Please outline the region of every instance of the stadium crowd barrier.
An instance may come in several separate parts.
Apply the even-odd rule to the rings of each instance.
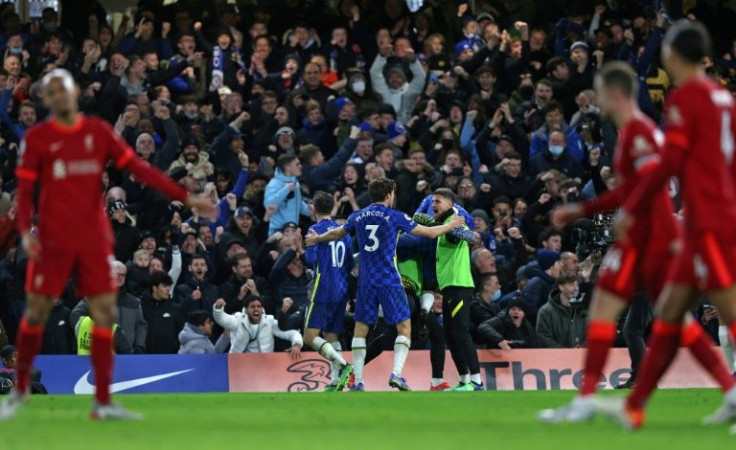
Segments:
[[[216,355],[128,355],[116,357],[112,393],[180,393],[203,392],[294,392],[321,391],[330,379],[330,365],[315,353],[307,352],[301,360],[292,361],[287,353]],[[487,390],[569,390],[578,388],[582,377],[583,349],[565,349],[561,350],[515,350],[508,352],[480,349],[479,357]],[[88,358],[80,356],[40,356],[35,366],[43,372],[42,381],[51,394],[91,394],[94,390],[94,381]],[[691,388],[716,387],[688,352],[679,352],[677,359],[659,386],[666,388]],[[403,375],[415,390],[428,390],[431,373],[428,351],[411,351]],[[602,388],[610,388],[627,380],[629,376],[629,357],[626,349],[613,349],[601,380]],[[386,352],[365,367],[366,387],[369,391],[389,390],[386,381],[393,367],[393,352]],[[447,353],[445,378],[452,383],[456,380],[457,374]]]

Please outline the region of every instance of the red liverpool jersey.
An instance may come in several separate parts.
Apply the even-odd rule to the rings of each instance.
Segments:
[[[31,226],[33,191],[36,181],[41,185],[37,206],[38,222],[38,235],[43,248],[77,250],[104,245],[111,245],[113,241],[110,223],[106,213],[103,197],[101,178],[109,160],[117,168],[135,174],[140,180],[175,200],[185,201],[187,194],[184,189],[138,158],[122,138],[117,135],[107,123],[98,118],[80,116],[75,125],[67,128],[51,119],[29,129],[22,143],[16,174],[19,180],[18,197],[18,227],[21,232],[27,232]]]
[[[649,175],[625,204],[623,209],[633,212],[647,204],[654,192],[662,186],[670,175],[678,176],[682,186],[682,199],[685,212],[685,232],[698,234],[706,230],[734,242],[733,229],[736,219],[736,190],[734,186],[732,168],[734,156],[734,136],[736,116],[736,106],[732,94],[705,76],[699,76],[678,87],[668,98],[666,110],[667,126],[665,136],[665,148],[660,165]]]
[[[642,114],[639,114],[620,129],[614,157],[614,171],[617,177],[618,186],[612,190],[603,193],[599,198],[583,205],[586,215],[612,210],[619,207],[630,197],[642,180],[642,175],[659,162],[665,137],[652,120]],[[628,240],[634,245],[642,245],[647,246],[659,243],[664,247],[668,246],[677,235],[677,225],[675,221],[673,205],[667,188],[661,187],[654,193],[654,198],[647,208],[637,212],[635,216],[635,225],[629,232]]]

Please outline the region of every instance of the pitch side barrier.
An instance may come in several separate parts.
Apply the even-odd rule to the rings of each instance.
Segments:
[[[115,372],[112,389],[114,393],[183,393],[208,392],[321,392],[330,379],[330,368],[328,363],[314,352],[305,352],[301,360],[292,361],[287,353],[218,355],[126,355],[116,357]],[[490,350],[479,350],[479,357],[484,382],[487,390],[571,390],[580,387],[584,351],[580,349],[549,350],[541,349],[505,352]],[[91,394],[94,390],[94,379],[87,356],[40,356],[35,364],[43,373],[43,381],[51,394]],[[717,387],[687,352],[680,352],[675,362],[659,386],[665,388],[706,388]],[[428,351],[412,351],[409,356],[403,374],[414,390],[428,390],[431,373]],[[629,379],[629,357],[626,349],[612,349],[600,386],[606,390]],[[380,357],[370,363],[365,369],[366,387],[368,391],[389,390],[386,381],[393,367],[393,354],[385,351]],[[444,378],[453,383],[457,376],[452,365],[448,363]],[[345,351],[345,355],[349,360],[351,354]],[[448,351],[447,361],[451,361]]]

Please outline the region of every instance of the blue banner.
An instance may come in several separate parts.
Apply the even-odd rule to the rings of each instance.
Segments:
[[[182,393],[205,392],[229,392],[228,362],[226,353],[216,355],[125,355],[116,357],[113,381],[111,388],[112,393]],[[91,367],[89,358],[84,356],[39,356],[36,360],[34,366],[42,371],[42,382],[46,387],[50,394],[93,394],[95,389],[94,372]]]

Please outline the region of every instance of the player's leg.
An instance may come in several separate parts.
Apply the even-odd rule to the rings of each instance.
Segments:
[[[615,388],[622,389],[632,388],[635,384],[646,349],[646,340],[645,335],[653,320],[652,300],[641,292],[634,299],[631,303],[622,330],[622,334],[627,346],[631,363],[631,376],[627,382]],[[656,295],[652,298],[656,299]]]
[[[470,376],[467,365],[464,360],[458,344],[456,340],[454,329],[455,324],[452,320],[451,313],[456,301],[451,298],[455,295],[455,288],[447,288],[442,291],[443,311],[442,309],[443,319],[443,324],[445,339],[457,371],[459,375],[459,383],[453,389],[462,387],[470,382]]]
[[[340,367],[346,366],[347,362],[337,353],[333,347],[327,340],[320,337],[322,330],[332,318],[337,307],[343,307],[342,303],[331,304],[327,303],[313,303],[310,306],[305,321],[304,339],[306,344],[310,346],[322,356],[332,363]]]
[[[41,294],[36,294],[28,292],[27,297],[26,308],[21,321],[16,340],[16,344],[18,355],[16,366],[17,371],[15,389],[22,394],[29,392],[30,386],[30,372],[36,355],[40,352],[42,343],[45,325],[48,320],[53,305],[53,301],[52,297]]]
[[[692,323],[699,328],[701,335],[705,335],[705,339],[700,340],[707,340],[709,353],[703,348],[699,353],[703,352],[706,356],[696,355],[701,363],[709,368],[711,375],[716,378],[725,394],[724,401],[721,407],[713,414],[702,420],[706,424],[721,424],[736,420],[736,384],[730,374],[729,368],[713,346],[712,340],[705,333],[697,322],[693,320]],[[730,324],[735,337],[736,335],[736,284],[727,288],[711,292],[710,296],[711,300],[718,309],[722,321]]]
[[[95,373],[96,387],[95,400],[98,405],[108,405],[112,402],[109,387],[111,383],[114,362],[113,353],[113,327],[116,315],[116,293],[108,293],[91,296],[88,300],[89,312],[93,322],[90,359]]]
[[[112,381],[114,362],[114,335],[113,326],[117,318],[117,290],[114,273],[114,259],[111,249],[94,249],[77,255],[76,262],[77,291],[78,295],[87,298],[89,310],[93,323],[90,357],[96,380],[95,403],[90,417],[95,420],[138,420],[143,419],[141,415],[129,412],[111,401],[110,385]]]
[[[626,301],[621,297],[599,286],[594,291],[589,311],[589,320],[586,338],[586,348],[582,382],[578,394],[571,403],[556,409],[546,409],[539,412],[538,418],[542,423],[556,424],[564,422],[570,422],[575,423],[592,419],[595,413],[595,406],[593,396],[597,390],[599,381],[609,353],[616,336],[616,320],[626,306]],[[606,280],[605,276],[602,280]]]
[[[445,382],[443,377],[445,360],[446,345],[444,335],[444,331],[436,315],[430,312],[426,317],[427,325],[429,330],[430,348],[430,359],[432,370],[431,390],[445,390],[452,386]]]
[[[361,322],[357,319],[357,309],[356,311],[356,321],[354,331],[354,336],[352,340],[352,352],[355,380],[355,384],[351,390],[358,391],[364,390],[364,376],[363,372],[366,353],[366,340],[369,330],[369,325]]]
[[[685,323],[682,335],[681,346],[688,348],[693,356],[718,384],[723,392],[729,392],[736,386],[736,382],[732,377],[728,367],[716,347],[711,337],[707,334],[703,328],[694,318],[690,312],[686,317]]]
[[[409,306],[408,300],[403,288],[399,288],[385,293],[381,298],[381,305],[383,309],[385,321],[387,325],[395,325],[397,334],[393,345],[394,351],[394,363],[392,373],[389,380],[389,386],[405,391],[410,390],[406,381],[402,376],[403,368],[407,359],[411,345],[411,310]]]
[[[734,347],[734,339],[730,335],[729,331],[728,326],[724,325],[719,325],[719,336],[720,344],[721,348],[730,370],[736,372],[736,350]]]
[[[450,315],[453,322],[453,331],[455,335],[455,339],[464,360],[468,368],[471,383],[467,386],[472,386],[474,390],[483,390],[483,384],[480,373],[480,367],[477,352],[470,331],[470,303],[472,299],[473,292],[472,288],[458,288],[457,293],[458,301],[452,310]]]
[[[649,345],[649,349],[642,364],[636,387],[627,400],[626,405],[633,427],[641,426],[643,419],[642,411],[651,394],[656,387],[657,383],[664,374],[676,355],[681,339],[682,324],[685,316],[689,309],[699,298],[700,294],[698,290],[686,284],[668,284],[664,289],[657,306],[659,314],[653,325]]]

